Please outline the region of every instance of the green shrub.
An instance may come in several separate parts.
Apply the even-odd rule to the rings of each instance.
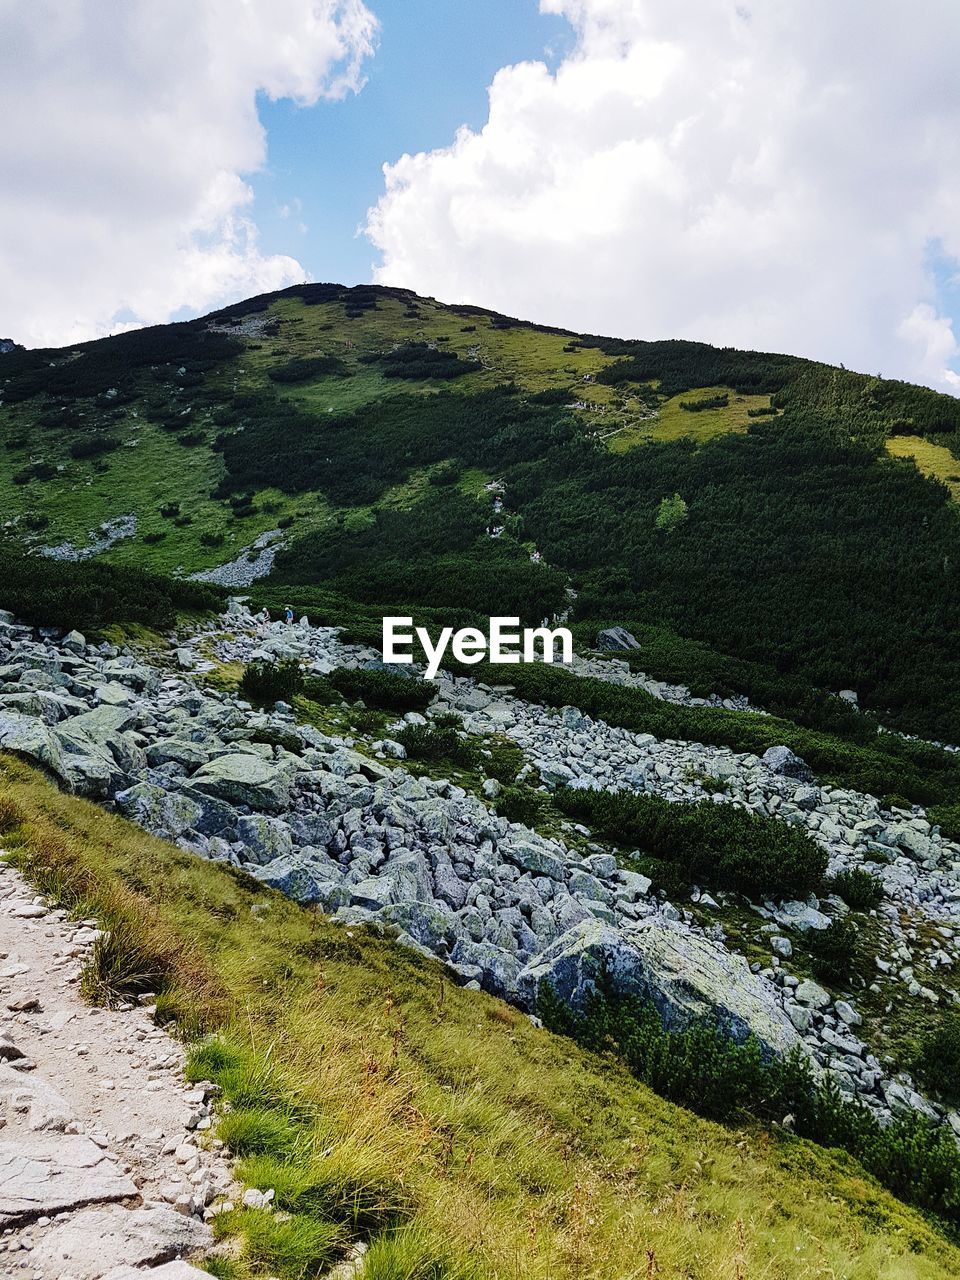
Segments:
[[[120,441],[113,436],[97,434],[81,438],[72,443],[69,450],[71,457],[79,460],[89,458],[95,458],[116,450],[120,447]]]
[[[942,1016],[935,1027],[921,1036],[911,1062],[911,1066],[919,1080],[926,1086],[954,1105],[960,1103],[960,1013],[951,1011]]]
[[[877,909],[884,899],[884,889],[880,878],[861,868],[838,872],[829,882],[830,891],[841,897],[852,910],[866,912]]]
[[[287,363],[268,369],[268,377],[273,381],[279,383],[297,383],[329,376],[344,376],[348,371],[342,360],[333,356],[317,356],[291,359]]]
[[[267,706],[279,701],[290,702],[303,689],[304,677],[299,665],[294,659],[277,662],[256,662],[247,665],[240,683],[240,692],[256,705]]]
[[[222,1114],[217,1127],[217,1135],[237,1156],[270,1155],[280,1158],[289,1157],[297,1145],[300,1131],[293,1122],[276,1109],[258,1108],[237,1108]]]
[[[504,786],[492,802],[496,812],[509,821],[523,824],[534,828],[543,817],[546,804],[544,795],[531,787],[520,785]]]
[[[418,678],[405,676],[381,668],[361,669],[342,667],[336,669],[326,677],[330,684],[348,701],[361,700],[369,706],[396,712],[423,711],[429,706],[435,695],[435,686],[431,683]]]
[[[905,1201],[935,1215],[956,1231],[960,1226],[960,1151],[948,1126],[937,1127],[917,1112],[895,1118],[884,1128],[865,1106],[845,1098],[831,1078],[815,1082],[809,1060],[798,1050],[784,1058],[766,1058],[755,1040],[736,1045],[715,1026],[699,1022],[682,1029],[666,1030],[653,1004],[634,999],[613,997],[608,990],[599,990],[581,1013],[572,1012],[545,983],[539,991],[538,1012],[549,1029],[570,1036],[592,1051],[612,1051],[624,1060],[633,1074],[669,1099],[719,1121],[736,1123],[750,1117],[779,1124],[789,1114],[796,1133],[826,1147],[839,1147],[854,1156],[884,1186]]]
[[[774,819],[736,806],[709,801],[671,802],[657,796],[624,792],[560,788],[554,801],[563,813],[581,820],[615,843],[635,849],[675,865],[687,881],[736,890],[749,895],[803,895],[820,886],[827,863],[827,854],[804,832]]]
[[[159,509],[159,514],[166,519],[172,519],[179,516],[181,507],[179,502],[174,501],[162,505]]]
[[[95,632],[114,623],[135,623],[161,630],[174,626],[178,611],[205,611],[221,608],[224,593],[209,584],[168,578],[141,570],[95,562],[63,562],[27,556],[11,544],[0,542],[3,563],[2,604],[30,625],[63,627]]]
[[[850,917],[843,917],[832,922],[826,929],[809,931],[806,941],[811,954],[811,966],[817,976],[827,982],[842,984],[849,980],[854,970],[859,934],[856,924]]]
[[[202,545],[208,547],[217,547],[222,546],[225,540],[225,534],[222,532],[205,532],[200,534],[199,540]]]
[[[928,811],[928,819],[940,827],[941,834],[949,840],[960,842],[960,804],[935,806]]]
[[[403,745],[411,758],[429,761],[444,761],[466,768],[472,768],[477,762],[477,749],[474,741],[462,737],[458,726],[460,722],[455,718],[437,717],[434,722],[426,725],[406,725],[395,734],[395,739]]]

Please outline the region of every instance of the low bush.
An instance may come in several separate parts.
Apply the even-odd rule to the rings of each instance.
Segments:
[[[218,547],[223,545],[225,541],[225,534],[222,532],[205,532],[200,534],[199,540],[202,545],[208,547]]]
[[[477,762],[477,749],[474,741],[461,736],[460,721],[455,717],[438,717],[434,722],[426,725],[406,725],[395,734],[395,739],[403,745],[410,757],[421,760],[447,762],[466,768],[472,768]]]
[[[726,408],[729,404],[729,396],[726,392],[717,395],[694,401],[680,401],[681,410],[694,413],[722,408]]]
[[[304,678],[299,665],[294,659],[277,662],[256,662],[247,665],[240,682],[240,692],[256,705],[269,706],[279,701],[291,703],[294,697],[303,690]]]
[[[811,954],[811,965],[816,976],[830,983],[844,983],[850,979],[855,967],[859,931],[853,920],[848,917],[843,917],[832,922],[826,929],[811,931],[807,936],[806,942]]]
[[[935,1027],[921,1036],[911,1062],[911,1067],[920,1082],[954,1105],[960,1103],[960,1015],[955,1011],[951,1011],[942,1016]]]
[[[554,799],[562,812],[583,821],[608,839],[675,865],[687,881],[736,890],[752,896],[773,893],[791,896],[803,895],[819,887],[827,866],[827,855],[805,832],[768,817],[735,806],[708,801],[673,803],[658,796],[621,792],[559,788]]]
[[[3,562],[2,605],[31,625],[96,631],[115,623],[137,623],[159,630],[172,628],[180,611],[206,611],[221,608],[224,593],[209,584],[165,577],[129,567],[114,566],[94,561],[64,562],[28,556],[12,545],[0,543]]]
[[[882,881],[876,876],[860,867],[838,873],[829,880],[830,891],[840,896],[851,910],[866,912],[877,909],[884,899],[884,891]]]
[[[543,794],[531,787],[520,785],[509,785],[502,788],[493,802],[496,812],[509,821],[519,823],[534,828],[544,815],[546,800]]]
[[[380,709],[400,712],[415,711],[422,712],[429,706],[435,695],[435,686],[431,683],[415,677],[404,676],[382,668],[362,669],[339,667],[329,674],[327,680],[348,701],[362,700],[366,705]]]
[[[99,457],[120,448],[120,441],[115,437],[107,435],[91,435],[75,440],[71,445],[69,450],[71,457],[78,460]]]
[[[593,1051],[611,1051],[624,1060],[632,1073],[666,1097],[713,1119],[733,1124],[751,1118],[780,1124],[789,1114],[796,1133],[826,1147],[838,1147],[854,1155],[879,1182],[901,1198],[940,1218],[955,1233],[960,1227],[960,1151],[948,1126],[937,1127],[918,1112],[896,1117],[884,1127],[866,1107],[844,1097],[830,1078],[815,1083],[809,1061],[798,1051],[784,1058],[766,1058],[755,1039],[737,1045],[713,1025],[697,1023],[685,1029],[665,1030],[654,1005],[635,999],[613,997],[607,989],[598,992],[580,1015],[573,1013],[545,983],[540,989],[538,1012],[549,1029],[566,1034]]]
[[[315,356],[292,359],[284,364],[276,366],[268,370],[268,378],[277,383],[297,383],[329,376],[344,376],[348,371],[342,360],[333,356]]]

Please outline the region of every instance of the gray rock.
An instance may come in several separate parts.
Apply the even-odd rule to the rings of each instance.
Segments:
[[[832,997],[824,988],[810,979],[806,979],[800,983],[793,993],[795,1000],[801,1004],[816,1010],[822,1010],[830,1005]]]
[[[769,747],[762,757],[762,763],[774,773],[806,783],[812,782],[814,778],[813,772],[805,762],[784,745]]]
[[[711,1020],[738,1042],[753,1034],[766,1052],[784,1054],[798,1042],[796,1032],[766,984],[751,974],[745,960],[661,917],[651,917],[622,932],[598,921],[584,922],[560,937],[518,975],[520,996],[528,1008],[534,1008],[541,983],[548,982],[558,996],[575,1009],[583,1010],[602,982],[615,994],[653,1001],[666,1028],[684,1028],[699,1020]]]
[[[260,814],[253,814],[240,817],[237,822],[237,839],[245,845],[247,861],[263,865],[277,858],[289,855],[293,850],[293,840],[289,827],[281,819]]]
[[[564,876],[564,866],[561,858],[536,842],[524,840],[516,840],[509,844],[502,844],[501,849],[502,856],[520,868],[538,875],[544,875],[555,880],[562,880]]]
[[[208,762],[193,776],[191,785],[194,790],[227,801],[271,812],[280,812],[289,805],[291,780],[288,770],[254,755],[237,753],[223,756]]]
[[[149,1208],[129,1209],[118,1207],[83,1209],[64,1222],[54,1222],[44,1230],[30,1256],[32,1266],[52,1274],[69,1274],[77,1280],[95,1280],[114,1267],[124,1264],[130,1267],[154,1267],[209,1247],[213,1240],[213,1232],[205,1224],[165,1206],[157,1205]]]
[[[597,648],[610,651],[627,651],[640,649],[641,645],[631,633],[621,626],[617,626],[600,631],[597,637]]]
[[[144,782],[116,794],[115,803],[121,812],[151,834],[163,838],[175,840],[191,829],[196,827],[202,813],[201,805],[183,793],[169,792],[158,786]]]
[[[39,1133],[26,1137],[22,1135],[14,1142],[0,1142],[0,1229],[10,1228],[19,1222],[99,1203],[121,1200],[138,1194],[136,1185],[97,1145],[85,1136]]]

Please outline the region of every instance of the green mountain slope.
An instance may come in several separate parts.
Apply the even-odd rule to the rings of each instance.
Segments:
[[[515,611],[531,622],[563,610],[574,587],[573,621],[586,641],[603,621],[622,621],[640,633],[645,669],[707,689],[735,690],[813,727],[835,726],[853,713],[822,691],[851,687],[886,724],[960,741],[959,528],[950,472],[960,421],[960,402],[927,390],[793,358],[678,342],[630,342],[566,333],[390,289],[312,284],[249,300],[199,321],[134,332],[64,351],[13,351],[0,356],[0,496],[8,533],[18,544],[67,556],[96,550],[105,561],[189,576],[241,558],[261,535],[279,533],[277,561],[255,589],[260,599],[321,612],[352,609],[370,621],[399,606],[449,618]],[[494,507],[493,480],[504,484],[503,510]]]

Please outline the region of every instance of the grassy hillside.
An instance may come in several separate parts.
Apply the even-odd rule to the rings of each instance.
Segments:
[[[234,1214],[220,1226],[233,1243],[210,1267],[223,1277],[312,1275],[356,1239],[372,1241],[370,1276],[462,1280],[646,1278],[805,1280],[832,1275],[854,1280],[939,1280],[960,1271],[960,1253],[918,1216],[885,1194],[852,1162],[785,1135],[719,1127],[658,1099],[611,1060],[586,1053],[484,995],[450,986],[440,968],[359,929],[339,929],[246,878],[157,841],[90,804],[62,795],[18,761],[0,759],[0,831],[3,843],[38,886],[83,915],[96,913],[112,931],[84,985],[98,999],[151,989],[162,1016],[177,1019],[183,1035],[205,1036],[192,1053],[195,1076],[217,1076],[233,1106],[219,1133],[244,1159],[240,1170],[253,1185],[273,1186],[290,1220],[275,1221],[255,1212]]]
[[[567,586],[576,590],[573,618],[585,638],[610,619],[659,632],[649,669],[654,674],[709,666],[718,684],[753,695],[752,686],[772,692],[779,712],[821,729],[838,717],[821,692],[852,687],[884,723],[960,742],[960,658],[951,639],[960,628],[960,524],[952,490],[960,401],[923,389],[788,357],[679,342],[632,342],[560,332],[471,307],[449,307],[402,290],[313,284],[251,299],[200,321],[140,331],[65,351],[13,352],[0,356],[0,500],[17,542],[70,554],[95,549],[108,562],[185,575],[235,560],[264,532],[280,531],[283,549],[258,595],[272,602],[295,592],[304,610],[337,598],[371,613],[415,607],[453,615],[517,612],[534,621],[568,606]],[[99,526],[118,517],[136,518],[103,534]],[[502,509],[495,507],[491,483],[502,483]],[[682,518],[662,520],[665,501]]]

